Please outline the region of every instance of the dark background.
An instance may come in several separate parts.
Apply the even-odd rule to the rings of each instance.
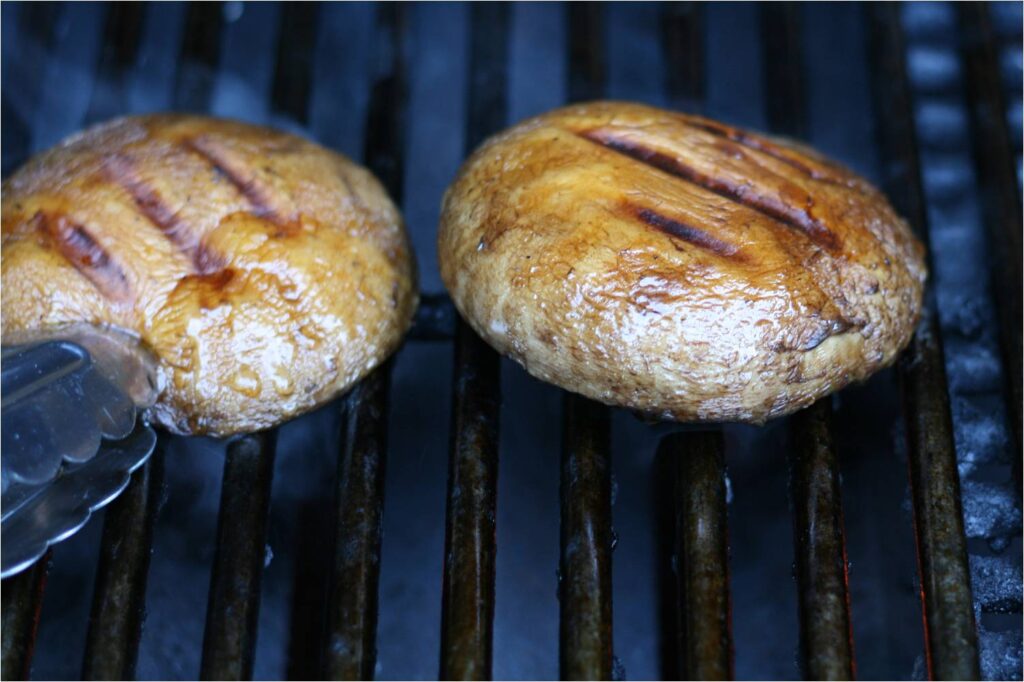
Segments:
[[[122,8],[98,4],[2,5],[3,170],[5,176],[26,158],[89,123],[125,113],[170,109],[203,111],[297,130],[360,161],[372,78],[388,49],[402,49],[408,80],[402,206],[417,253],[423,292],[440,292],[435,242],[440,197],[464,157],[471,7],[445,4],[407,5],[405,41],[382,47],[373,4],[310,6],[230,3],[201,11],[184,3]],[[929,3],[903,6],[932,231],[934,270],[951,389],[985,677],[1021,678],[1020,513],[1012,492],[1009,445],[994,314],[973,168],[954,6]],[[407,343],[394,366],[380,597],[378,678],[434,678],[438,668],[445,497],[451,398],[451,344]],[[921,619],[895,372],[886,372],[835,397],[858,673],[861,678],[919,679],[924,675]],[[560,392],[503,361],[494,676],[549,679],[557,676]],[[796,678],[798,630],[784,425],[726,428],[736,676],[743,678]],[[669,97],[669,82],[682,76],[664,48],[664,4],[609,4],[603,9],[607,96],[691,110],[755,129],[768,128],[760,8],[745,4],[706,5],[697,10],[704,44],[703,102]],[[166,500],[158,520],[138,669],[139,678],[191,678],[198,674],[223,463],[223,443],[176,438],[168,454]],[[293,618],[315,606],[302,601],[304,577],[330,541],[329,507],[338,443],[335,405],[281,427],[275,473],[256,667],[257,678],[300,676],[308,670]],[[653,463],[657,443],[668,427],[647,427],[624,411],[613,415],[615,652],[628,679],[659,676],[659,597]],[[870,178],[880,178],[863,6],[824,3],[800,8],[809,142]],[[34,665],[35,679],[79,676],[101,525],[101,518],[55,549]],[[508,122],[563,104],[568,86],[567,9],[560,4],[511,6],[508,60]],[[1021,124],[1021,4],[992,5],[999,32],[1010,128],[1019,155]],[[309,80],[299,85],[280,78],[282,63]],[[1010,608],[990,606],[1010,590]]]

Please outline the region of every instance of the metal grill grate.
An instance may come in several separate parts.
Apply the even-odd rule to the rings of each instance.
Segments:
[[[253,106],[252,117],[307,131],[333,146],[361,156],[395,198],[408,197],[411,183],[430,188],[437,178],[410,177],[411,118],[443,119],[453,105],[439,101],[433,111],[412,110],[412,72],[437,66],[413,62],[414,20],[453,10],[391,4],[350,9],[305,4],[142,6],[127,3],[108,6],[6,5],[4,13],[4,174],[30,153],[82,125],[138,108],[163,107],[223,113]],[[1006,118],[1006,91],[996,76],[999,45],[986,6],[959,7],[959,42],[980,200],[989,234],[1007,403],[1014,439],[1008,446],[1017,486],[1000,479],[972,494],[965,484],[966,505],[993,488],[1010,501],[998,533],[991,536],[965,530],[959,478],[975,470],[956,460],[961,410],[947,389],[943,313],[933,285],[916,338],[899,366],[921,601],[926,674],[941,679],[1000,675],[1014,664],[980,666],[977,621],[989,613],[1020,614],[1020,565],[971,548],[970,539],[997,536],[1020,550],[1020,190]],[[564,12],[564,79],[568,101],[637,92],[657,102],[706,112],[708,100],[736,103],[716,91],[709,69],[721,46],[707,43],[709,14],[728,12],[757,21],[766,126],[777,134],[807,138],[824,96],[807,91],[816,41],[807,28],[809,11],[791,4],[737,9],[675,4],[631,10],[613,5],[574,4],[546,12]],[[440,675],[444,678],[484,678],[493,675],[499,521],[498,494],[502,363],[458,317],[444,294],[424,295],[409,343],[454,342],[450,443],[440,625]],[[388,422],[394,362],[381,367],[329,410],[340,411],[340,444],[331,505],[312,510],[327,520],[301,528],[294,542],[323,542],[329,549],[309,555],[321,563],[301,569],[314,605],[299,637],[293,677],[372,678],[377,672],[378,603],[394,595],[380,595],[388,438],[405,425]],[[658,527],[662,569],[671,560],[673,577],[659,582],[666,634],[660,671],[664,677],[719,678],[734,676],[744,646],[733,633],[733,622],[757,605],[735,603],[729,533],[731,483],[725,469],[749,432],[677,430],[662,426],[649,428],[660,440],[658,464],[669,471],[659,486],[671,519]],[[560,561],[551,585],[560,598],[559,671],[564,678],[609,678],[622,674],[613,643],[613,507],[615,503],[613,411],[566,393],[562,408]],[[799,623],[799,671],[810,680],[852,677],[858,602],[851,581],[841,498],[843,411],[827,399],[788,421],[789,474]],[[268,521],[278,431],[242,437],[227,446],[199,672],[203,678],[240,679],[254,675]],[[151,552],[169,462],[165,443],[105,515],[81,676],[91,678],[133,677],[139,653]],[[846,7],[865,26],[880,178],[890,198],[926,244],[932,231],[917,131],[920,117],[899,6]],[[532,7],[480,4],[465,8],[467,32],[463,152],[510,121],[513,66],[512,30]],[[50,556],[31,570],[3,584],[3,678],[28,677]],[[650,48],[665,55],[664,83],[646,90],[646,73],[610,74],[629,65],[620,42],[640,12],[655,13],[661,32],[628,47],[641,63]],[[90,86],[70,87],[67,74],[84,54],[95,60]],[[251,85],[226,106],[224,73],[247,71]],[[418,248],[432,239],[417,215],[409,214]],[[998,577],[972,602],[973,581]],[[406,613],[416,628],[438,628],[417,613]],[[177,59],[160,61],[178,35]],[[1020,677],[1018,621],[1015,674]],[[335,50],[325,67],[320,51]]]

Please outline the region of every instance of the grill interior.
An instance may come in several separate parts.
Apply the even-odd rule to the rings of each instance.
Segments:
[[[32,569],[3,583],[3,678],[192,678],[628,677],[633,678],[1021,678],[1020,360],[1021,356],[1021,5],[980,5],[551,5],[4,4],[3,6],[3,173],[82,126],[120,114],[159,109],[211,112],[296,130],[369,165],[402,206],[419,259],[423,302],[405,349],[342,400],[276,430],[225,442],[163,437],[153,458],[103,515]],[[931,249],[932,277],[924,320],[900,365],[795,416],[760,428],[730,425],[710,430],[648,423],[539,383],[489,349],[459,321],[440,284],[434,243],[440,195],[469,149],[506,124],[566,102],[601,97],[648,101],[807,141],[878,183]]]

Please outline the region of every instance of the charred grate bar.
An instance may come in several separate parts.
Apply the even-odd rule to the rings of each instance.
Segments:
[[[613,547],[611,499],[611,469],[609,443],[610,422],[608,407],[574,394],[565,393],[563,402],[564,422],[561,473],[561,555],[558,590],[560,605],[560,677],[568,680],[611,679],[613,673],[611,556]]]
[[[54,42],[60,5],[56,3],[31,3],[13,10],[10,6],[5,10],[14,16],[10,21],[19,36],[27,36],[33,46],[37,46],[38,52],[33,49],[19,54],[14,60],[4,55],[3,79],[8,83],[17,82],[20,93],[20,106],[27,120],[17,116],[12,98],[5,87],[2,100],[4,126],[11,125],[8,134],[4,135],[2,170],[5,178],[30,155],[32,144],[32,132],[29,122],[39,107],[45,89],[45,61],[42,56],[50,51]],[[19,71],[24,78],[16,78]]]
[[[251,679],[256,649],[263,572],[266,560],[266,540],[277,437],[277,428],[245,436],[228,444],[218,523],[217,543],[211,579],[199,677],[205,679]],[[210,106],[223,36],[223,13],[220,7],[194,3],[189,6],[175,97],[177,107],[205,112]],[[290,35],[279,35],[271,104],[275,110],[286,111],[304,124],[308,119],[309,81],[309,42],[300,40],[298,49],[290,49]],[[282,12],[282,22],[292,28],[315,20],[315,5],[288,5]]]
[[[354,388],[345,401],[343,447],[338,464],[334,548],[328,602],[326,649],[324,653],[325,676],[330,679],[373,679],[376,660],[376,634],[381,535],[386,454],[387,417],[390,364],[384,364]]]
[[[801,629],[801,653],[805,679],[833,680],[854,679],[856,671],[851,623],[849,586],[838,465],[831,427],[832,412],[829,401],[825,398],[792,418],[794,446],[790,467]]]
[[[799,593],[801,667],[805,679],[816,680],[854,679],[855,675],[846,552],[840,493],[838,458],[832,436],[832,398],[828,397],[792,416],[790,426],[794,446],[790,463],[790,486],[795,544],[796,575]],[[772,94],[768,99],[768,120],[773,132],[804,139],[808,133],[799,6],[792,3],[761,5],[766,91]]]
[[[673,108],[692,113],[701,113],[704,107],[705,90],[704,35],[706,28],[702,3],[674,2],[664,4],[662,20],[662,39],[666,63],[672,66],[666,75],[666,89]]]
[[[383,503],[385,475],[388,402],[391,362],[376,370],[351,391],[346,400],[344,443],[338,466],[334,552],[329,581],[326,645],[323,658],[325,676],[331,679],[373,679],[375,667]],[[376,47],[373,79],[367,116],[364,156],[369,168],[380,178],[391,197],[402,197],[404,122],[406,102],[405,61],[402,48],[406,19],[406,9],[396,3],[380,7],[375,31],[379,41]]]
[[[454,396],[452,438],[447,499],[447,519],[442,606],[440,679],[487,679],[491,677],[495,588],[497,474],[498,470],[499,358],[465,322],[459,321],[455,346]]]
[[[458,315],[451,300],[446,293],[429,294],[421,294],[420,301],[409,337],[412,341],[451,341],[454,337]]]
[[[612,679],[614,669],[612,618],[612,555],[613,545],[611,493],[610,412],[606,406],[574,394],[565,393],[563,401],[563,440],[560,487],[561,505],[561,548],[558,591],[560,606],[559,666],[562,679]],[[605,7],[599,3],[580,3],[568,5],[569,83],[569,101],[595,99],[605,95]]]
[[[270,500],[277,430],[243,436],[228,444],[218,524],[216,549],[211,577],[200,677],[207,680],[234,680],[251,679],[255,652],[260,601],[260,586],[265,561],[266,531]]]
[[[675,600],[672,627],[674,639],[666,664],[676,677],[690,679],[731,679],[735,676],[731,620],[731,597],[729,571],[728,519],[724,439],[720,429],[696,432],[683,432],[664,437],[659,446],[659,457],[665,463],[671,500],[672,525],[668,529],[673,534],[671,568],[675,578]],[[663,20],[664,49],[668,63],[678,67],[670,69],[667,78],[667,95],[685,109],[699,114],[704,108],[705,88],[704,77],[703,8],[700,4],[665,5]]]
[[[1022,339],[1022,216],[1021,197],[1016,175],[1014,154],[1006,122],[1006,108],[999,78],[999,64],[995,51],[996,42],[987,6],[982,3],[962,3],[957,5],[963,29],[962,42],[963,57],[967,72],[965,77],[969,98],[977,181],[989,237],[989,255],[993,264],[993,290],[996,297],[1009,411],[1017,447],[1013,457],[1019,496],[1021,482],[1022,408],[1022,357],[1024,350]]]
[[[6,680],[28,680],[34,651],[47,575],[52,557],[52,549],[46,555],[30,568],[19,574],[4,581],[2,592],[2,654],[2,678]]]
[[[145,599],[153,541],[153,534],[163,489],[166,437],[160,437],[155,451],[144,467],[133,475],[128,488],[105,512],[104,523],[82,670],[82,679],[134,679],[145,612]],[[85,118],[86,124],[94,124],[127,110],[126,72],[138,60],[143,12],[142,3],[127,2],[111,7],[106,20],[104,43],[96,69],[96,81]]]
[[[223,32],[223,20],[220,6],[215,3],[191,2],[185,21],[184,37],[176,80],[174,97],[175,107],[180,110],[204,113],[209,110],[212,91],[220,57],[220,43]]]
[[[498,464],[498,429],[500,405],[500,365],[498,355],[461,319],[456,327],[453,385],[452,436],[448,483],[442,609],[440,679],[491,679],[495,599],[496,541],[496,507]],[[467,136],[467,154],[488,135],[498,131],[506,122],[507,63],[509,8],[501,2],[472,5]]]
[[[124,81],[128,68],[136,61],[141,39],[141,28],[144,6],[137,2],[124,2],[111,6],[107,18],[99,64],[96,70],[96,85],[93,90],[85,120],[89,125],[109,119],[127,110],[127,91]]]
[[[87,649],[97,646],[111,658],[95,665],[122,669],[127,677],[132,675],[144,611],[145,589],[156,504],[137,505],[140,498],[146,500],[152,493],[141,480],[160,479],[160,473],[151,473],[161,465],[150,462],[134,475],[130,488],[105,514],[104,534],[101,543],[101,564],[97,572],[97,584]],[[52,549],[34,567],[4,584],[3,631],[3,679],[29,679],[44,589],[53,551]],[[113,74],[135,59],[138,45],[130,36],[137,31],[140,17],[138,4],[125,3],[108,12],[105,31],[107,49],[102,50],[97,72],[106,76],[104,83],[113,80]],[[59,8],[57,4],[43,3],[26,15],[26,29],[34,34],[42,30],[41,43],[47,50],[53,45]],[[102,116],[98,102],[106,95],[117,101],[123,82],[101,94],[101,85],[95,88],[83,123],[93,122],[96,116]],[[87,652],[82,671],[84,680],[93,672],[100,676],[105,675],[92,665]],[[104,559],[123,549],[124,564],[118,567]],[[41,90],[29,103],[29,112],[40,104]],[[43,87],[41,73],[31,87]],[[17,137],[31,142],[31,134]],[[26,157],[31,147],[27,145],[23,153]],[[123,511],[129,506],[135,514]],[[125,526],[130,521],[136,528]],[[142,524],[135,521],[142,515]]]
[[[160,440],[157,449],[143,468],[134,474],[127,489],[105,512],[103,533],[82,671],[82,679],[134,679],[145,610],[145,596],[153,538],[153,531],[163,489],[165,440]]]
[[[677,667],[681,679],[722,680],[733,679],[735,673],[731,627],[731,599],[729,587],[729,568],[724,443],[721,431],[680,432],[665,438],[660,447],[671,460],[670,468],[673,472],[675,508],[675,569],[678,597],[677,620]]]
[[[971,593],[959,480],[941,338],[938,328],[934,288],[930,287],[925,292],[925,304],[915,336],[900,363],[908,447],[908,460],[924,619],[926,660],[931,679],[978,679],[980,675],[977,637]],[[908,219],[915,232],[927,248],[930,244],[914,118],[905,62],[905,44],[897,6],[872,5],[868,12],[870,35],[869,53],[875,61],[871,70],[884,170],[884,186],[898,211]]]

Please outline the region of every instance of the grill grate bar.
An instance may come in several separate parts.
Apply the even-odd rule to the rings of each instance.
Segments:
[[[316,41],[316,34],[321,6],[317,3],[288,3],[281,9],[279,46],[271,97],[274,112],[288,116],[304,125],[308,123],[312,77],[313,47]]]
[[[352,390],[346,398],[344,444],[339,459],[336,489],[335,541],[328,591],[326,646],[323,658],[325,676],[330,679],[373,679],[375,669],[382,526],[387,446],[387,421],[391,366],[390,361],[373,372]],[[371,59],[373,74],[365,131],[364,159],[371,171],[379,178],[392,198],[402,197],[406,91],[406,74],[403,47],[407,9],[397,3],[378,5],[375,22],[375,45]]]
[[[213,563],[204,637],[200,674],[201,679],[227,680],[248,679],[252,678],[260,601],[260,586],[265,560],[266,534],[277,433],[276,428],[268,431],[246,435],[230,443],[227,448],[218,524],[216,550]]]
[[[51,548],[42,559],[29,569],[3,583],[2,646],[2,671],[0,675],[3,679],[28,679],[36,638],[46,581],[53,553]],[[20,32],[39,41],[42,52],[33,53],[31,41],[28,53],[32,67],[29,73],[28,93],[31,98],[26,107],[29,121],[26,129],[17,131],[14,137],[25,143],[10,146],[17,152],[14,161],[5,171],[9,171],[24,162],[33,145],[40,146],[41,130],[46,128],[33,119],[46,111],[44,92],[47,86],[44,79],[46,57],[60,41],[59,20],[64,19],[64,8],[55,2],[34,7],[28,6],[21,10],[27,23]]]
[[[561,504],[561,548],[558,592],[560,603],[560,675],[562,679],[611,679],[613,673],[612,586],[612,543],[610,428],[610,415],[608,407],[574,394],[565,393],[563,397],[563,443],[560,490]],[[569,100],[574,101],[600,98],[604,95],[605,79],[604,7],[599,3],[568,4]]]
[[[908,460],[921,587],[926,659],[931,679],[978,679],[980,675],[976,627],[974,619],[958,473],[941,338],[939,334],[934,288],[930,287],[925,292],[925,304],[915,336],[900,363],[908,446]],[[885,189],[899,212],[907,218],[920,239],[927,247],[929,238],[912,104],[906,70],[905,47],[898,6],[872,5],[868,11],[870,41],[869,53],[874,61],[871,72],[883,164]]]
[[[218,539],[212,574],[200,675],[206,679],[248,679],[252,677],[261,596],[260,587],[265,561],[267,528],[277,436],[277,429],[246,435],[228,446],[218,525]],[[176,86],[176,103],[179,108],[192,108],[204,114],[209,109],[219,69],[224,33],[223,7],[214,4],[211,10],[200,3],[192,3],[187,16],[183,51],[188,57],[179,68]],[[279,34],[271,99],[272,111],[283,113],[305,125],[308,119],[311,40],[306,27],[315,25],[318,8],[313,5],[287,5],[281,12],[282,30]]]
[[[157,450],[143,468],[133,474],[128,489],[105,511],[103,532],[82,671],[82,679],[133,679],[145,612],[145,596],[153,538],[153,531],[163,489],[165,439],[160,439]]]
[[[89,125],[112,118],[128,110],[128,90],[125,82],[130,67],[136,62],[141,40],[144,6],[137,2],[125,2],[110,6],[108,14],[92,93],[84,122]]]
[[[0,666],[0,677],[6,680],[29,679],[46,581],[53,553],[51,548],[34,566],[2,582],[2,626],[0,632],[2,639],[2,662]]]
[[[674,433],[662,440],[661,449],[672,460],[675,507],[675,569],[678,599],[677,623],[677,669],[682,679],[724,680],[734,678],[734,661],[731,628],[731,599],[729,587],[729,570],[724,445],[721,431]]]
[[[802,671],[806,679],[852,679],[855,674],[849,604],[846,549],[842,518],[838,459],[831,432],[832,406],[829,397],[793,416],[789,423],[794,443],[790,466],[790,481],[796,554],[796,575],[799,593]],[[792,2],[761,6],[766,90],[769,94],[767,112],[769,124],[774,132],[798,138],[806,137],[808,126],[801,37],[800,7]]]
[[[217,3],[191,2],[185,20],[181,57],[177,71],[174,92],[174,106],[178,110],[205,114],[209,109],[220,57],[220,42],[223,21],[222,7]]]
[[[724,443],[721,431],[717,429],[698,432],[681,432],[664,437],[659,447],[659,457],[667,463],[672,497],[673,571],[675,577],[674,650],[674,677],[689,679],[730,679],[734,677],[734,655],[732,639],[725,475]],[[700,113],[704,107],[705,81],[703,11],[699,4],[675,3],[664,7],[663,36],[666,61],[673,66],[667,73],[667,92],[674,107]]]
[[[706,30],[701,3],[678,2],[665,4],[662,10],[662,37],[666,64],[671,65],[666,74],[666,88],[672,108],[692,113],[699,113],[704,109],[705,83],[704,34]]]
[[[965,3],[958,5],[963,33],[963,51],[967,72],[965,78],[969,98],[978,186],[989,236],[989,257],[993,265],[993,286],[998,310],[1004,374],[1017,450],[1013,458],[1019,491],[1022,436],[1022,308],[1021,292],[1022,270],[1022,210],[1016,175],[1014,153],[1007,126],[1005,104],[1000,79],[999,62],[995,53],[996,42],[987,7],[984,3]]]
[[[453,437],[449,470],[445,561],[443,586],[441,679],[489,679],[491,674],[495,587],[496,531],[496,495],[498,466],[499,358],[465,323],[459,321],[456,343],[454,380]]]
[[[0,170],[5,178],[19,165],[27,159],[32,147],[33,117],[43,101],[46,84],[46,60],[44,56],[50,54],[55,41],[59,17],[63,8],[57,3],[28,3],[23,6],[11,6],[6,8],[4,30],[11,30],[11,38],[17,39],[19,44],[28,46],[10,54],[4,53],[2,78],[12,87],[17,89],[19,104],[15,105],[14,97],[5,87],[2,99],[2,121],[5,131]]]
[[[145,612],[145,599],[154,528],[163,487],[163,462],[166,439],[161,437],[153,454],[144,466],[133,474],[126,491],[106,509],[82,669],[82,679],[134,679]],[[128,111],[128,72],[138,59],[145,7],[140,3],[126,2],[111,7],[107,15],[101,52],[96,66],[92,92],[84,121],[88,126]]]
[[[831,426],[832,411],[827,398],[792,417],[794,449],[791,461],[791,482],[800,607],[802,665],[805,678],[813,680],[838,680],[855,678],[855,667],[850,617],[848,576],[838,466]]]
[[[806,114],[807,110],[804,83],[804,68],[802,55],[800,9],[796,4],[787,2],[761,6],[761,27],[766,103],[766,111],[768,123],[773,132],[791,137],[806,137],[807,127]]]
[[[337,477],[335,538],[328,605],[327,647],[324,659],[326,677],[330,679],[373,679],[376,660],[376,634],[382,518],[386,459],[388,393],[390,380],[390,362],[373,372],[350,392],[345,402],[344,436]]]
[[[564,421],[561,475],[561,548],[559,594],[560,604],[560,675],[562,679],[611,679],[613,669],[611,556],[612,552],[611,472],[609,443],[610,421],[608,407],[574,394],[565,393],[563,403]]]
[[[409,333],[409,339],[413,341],[448,341],[454,338],[458,315],[451,300],[446,293],[422,294],[415,316],[412,328]]]
[[[458,321],[453,376],[454,403],[447,497],[446,547],[443,585],[441,679],[487,679],[491,678],[495,591],[497,474],[498,470],[498,431],[500,407],[500,365],[498,355],[464,322]],[[472,5],[467,145],[470,149],[504,125],[507,113],[507,65],[509,6],[497,2]]]
[[[569,59],[568,84],[568,97],[571,102],[597,99],[604,96],[606,74],[604,34],[604,8],[601,3],[591,2],[572,3],[567,6]]]

